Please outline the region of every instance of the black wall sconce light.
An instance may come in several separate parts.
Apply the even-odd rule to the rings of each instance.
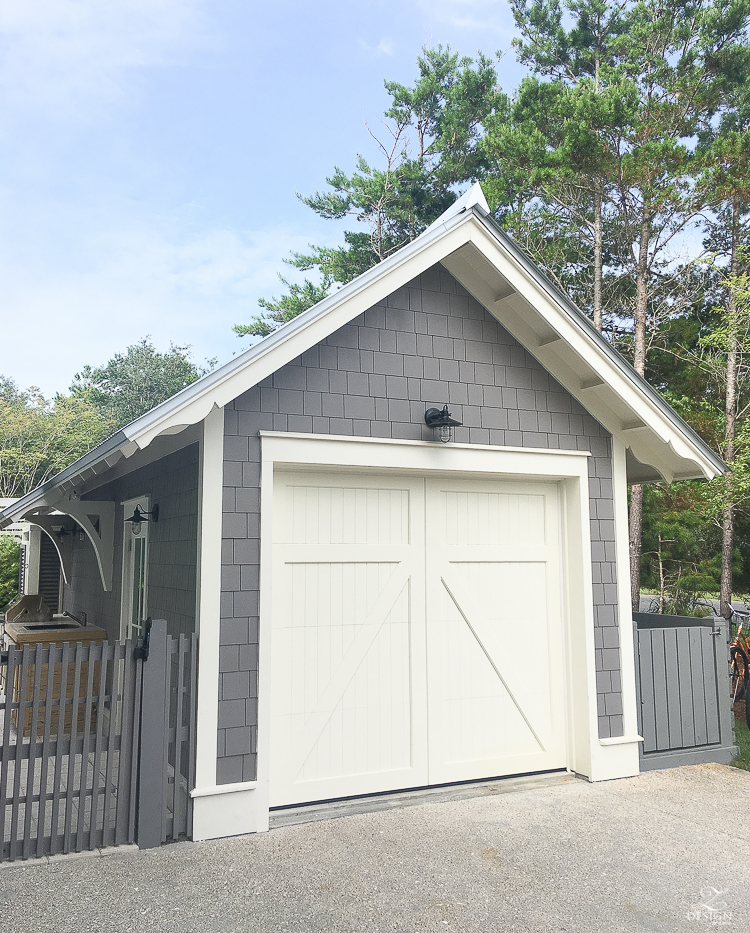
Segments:
[[[124,519],[125,522],[131,523],[132,534],[136,536],[140,534],[141,528],[143,522],[158,522],[159,514],[159,507],[156,503],[150,511],[141,510],[140,506],[136,505],[135,509],[132,515]]]
[[[428,409],[425,413],[425,422],[427,426],[434,429],[440,442],[447,443],[451,440],[454,426],[461,426],[462,422],[452,418],[447,405],[445,405],[442,410],[435,408]]]

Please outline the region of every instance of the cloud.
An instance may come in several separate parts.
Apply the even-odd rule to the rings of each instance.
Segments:
[[[513,28],[514,23],[506,0],[417,0],[417,7],[437,21],[445,23],[456,29],[485,33],[492,33],[510,40],[514,34]]]
[[[127,75],[143,68],[174,64],[185,51],[208,39],[209,30],[204,10],[207,0],[6,0],[0,6],[0,93],[6,110],[43,111],[60,119],[83,116],[91,106],[126,96],[130,89]]]
[[[0,372],[24,386],[37,385],[47,394],[66,390],[73,376],[86,363],[98,365],[148,333],[162,350],[172,341],[179,345],[190,344],[197,362],[214,356],[223,361],[249,344],[232,334],[232,324],[247,321],[258,312],[257,297],[278,294],[282,289],[277,274],[290,250],[305,250],[310,240],[321,241],[320,230],[304,233],[281,226],[239,232],[217,228],[191,236],[179,230],[159,230],[157,224],[132,223],[128,229],[110,230],[78,241],[72,256],[56,257],[54,267],[49,267],[49,255],[35,255],[30,243],[12,248],[4,236],[0,241],[0,276],[4,283],[3,314],[14,325],[7,330]]]
[[[360,46],[370,57],[375,58],[383,56],[393,57],[396,51],[396,44],[392,39],[383,37],[375,44],[370,43],[365,40],[360,40]]]

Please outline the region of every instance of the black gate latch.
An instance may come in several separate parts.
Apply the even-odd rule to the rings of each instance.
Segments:
[[[135,648],[135,659],[144,661],[144,662],[148,660],[150,648],[150,637],[152,625],[152,620],[149,616],[145,621],[144,626],[144,634],[142,643]]]

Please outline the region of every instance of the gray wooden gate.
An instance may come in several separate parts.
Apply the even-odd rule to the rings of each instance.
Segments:
[[[634,613],[634,636],[637,659],[636,680],[640,733],[643,737],[640,753],[641,771],[705,762],[728,762],[737,754],[732,727],[726,621],[719,618],[700,618]]]
[[[191,836],[192,810],[189,792],[194,786],[197,638],[167,636],[164,620],[154,621],[148,651],[130,641],[88,645],[10,648],[0,660],[0,861],[30,858],[137,842],[143,848]]]
[[[155,620],[147,631],[147,658],[143,668],[138,826],[138,844],[142,849],[192,836],[192,800],[189,793],[195,786],[196,693],[197,675],[197,635],[169,637],[165,620]]]
[[[110,644],[9,648],[3,667],[5,693],[0,699],[2,742],[0,753],[0,859],[11,860],[132,843],[135,838],[138,733],[141,665],[135,661],[132,642]]]

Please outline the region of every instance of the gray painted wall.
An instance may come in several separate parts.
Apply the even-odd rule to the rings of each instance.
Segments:
[[[426,407],[448,403],[463,427],[456,429],[456,441],[476,444],[590,451],[589,472],[596,657],[600,736],[622,736],[622,727],[611,445],[611,436],[546,371],[445,269],[437,265],[229,404],[225,410],[223,551],[217,783],[248,781],[256,777],[260,496],[260,430],[269,430],[433,440],[423,421]]]
[[[148,610],[152,618],[166,618],[170,634],[191,633],[195,630],[198,498],[198,445],[194,444],[101,487],[85,498],[116,502],[113,589],[108,594],[103,589],[93,548],[89,541],[73,541],[73,584],[65,589],[62,607],[77,615],[80,610],[87,612],[88,622],[105,628],[111,638],[119,638],[122,570],[122,532],[124,515],[120,502],[142,495],[150,495],[152,504],[159,503],[159,521],[150,527],[149,557]]]

